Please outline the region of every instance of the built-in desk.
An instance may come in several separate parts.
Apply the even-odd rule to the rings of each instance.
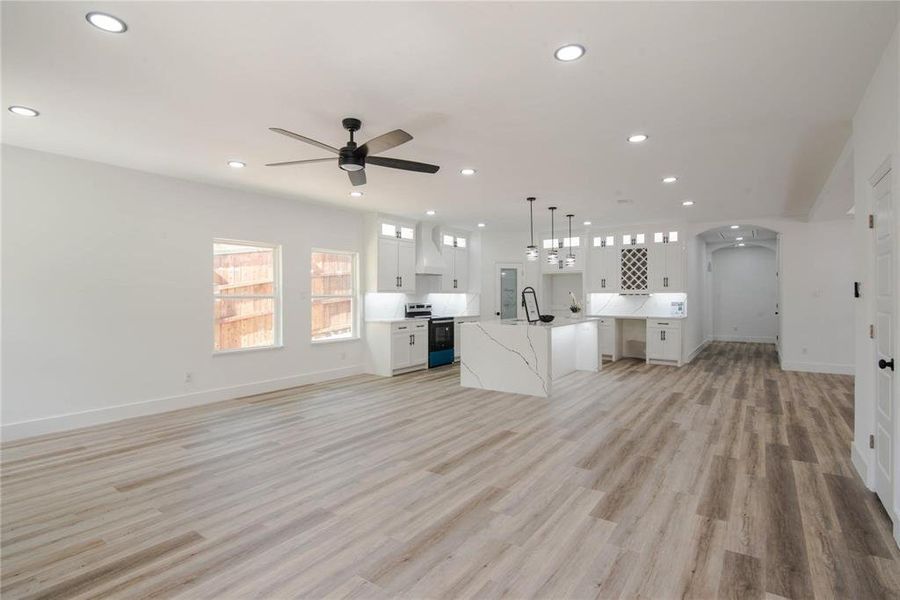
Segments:
[[[681,327],[684,316],[657,317],[633,315],[596,315],[601,329],[601,353],[604,358],[613,361],[623,358],[636,358],[644,360],[649,363],[679,366],[683,365],[682,338]]]

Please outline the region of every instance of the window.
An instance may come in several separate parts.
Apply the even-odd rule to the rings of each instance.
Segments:
[[[642,233],[640,233],[635,235],[627,234],[622,235],[622,244],[625,245],[645,244],[645,235]]]
[[[613,246],[615,242],[614,240],[614,236],[599,236],[593,238],[593,247],[606,247]]]
[[[622,237],[622,244],[625,245],[631,245],[632,241],[632,236],[629,234],[624,234]]]
[[[462,248],[466,248],[467,241],[465,237],[461,237],[447,234],[443,234],[442,238],[443,240],[443,245],[448,246]]]
[[[414,228],[387,223],[381,223],[381,235],[389,237],[398,238],[406,240],[415,240]]]
[[[563,238],[561,247],[580,247],[580,237],[572,237],[570,238]]]
[[[314,250],[311,256],[311,338],[313,342],[356,338],[356,254],[347,252]]]
[[[545,249],[558,248],[558,240],[550,239],[544,239],[543,242],[543,248]]]
[[[678,231],[670,231],[667,236],[664,232],[658,232],[654,233],[654,243],[664,243],[677,242],[678,238]]]
[[[638,233],[640,234],[636,234],[636,244],[644,244],[645,242],[645,237],[643,233]]]
[[[214,351],[220,352],[276,346],[280,345],[280,247],[265,244],[224,240],[214,240],[213,249],[214,327]]]

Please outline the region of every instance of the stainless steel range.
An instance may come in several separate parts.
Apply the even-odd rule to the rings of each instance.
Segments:
[[[432,305],[425,303],[406,303],[405,308],[405,318],[424,319],[429,319],[429,344],[428,364],[429,368],[450,364],[454,362],[454,317],[432,317]]]

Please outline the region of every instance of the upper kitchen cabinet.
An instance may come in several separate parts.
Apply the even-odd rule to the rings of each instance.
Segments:
[[[648,246],[648,291],[652,293],[685,292],[685,279],[684,275],[685,267],[684,244],[679,239],[677,230],[668,232],[657,232],[653,234],[653,239]]]
[[[442,230],[441,235],[441,252],[444,259],[444,269],[441,281],[441,291],[451,293],[463,293],[468,291],[468,263],[469,259],[468,242],[468,234],[446,230]]]
[[[383,215],[377,215],[367,220],[368,253],[367,290],[381,292],[414,292],[416,279],[416,239],[415,224],[410,222]]]
[[[584,272],[586,254],[584,250],[583,239],[579,236],[573,236],[572,238],[564,237],[553,239],[542,239],[540,260],[542,274],[553,274],[573,272]],[[551,262],[548,255],[554,248],[557,252],[558,260]],[[570,253],[576,257],[573,265],[567,264],[566,258]]]
[[[619,293],[621,289],[620,285],[621,263],[619,247],[615,242],[615,235],[593,237],[587,269],[587,280],[586,284],[588,293]]]

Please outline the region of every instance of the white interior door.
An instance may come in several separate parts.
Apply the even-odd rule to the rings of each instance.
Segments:
[[[893,311],[895,290],[893,245],[894,241],[894,219],[891,192],[892,175],[890,170],[874,184],[875,243],[875,285],[876,299],[875,322],[876,348],[876,380],[875,459],[876,463],[875,490],[892,519],[896,523],[897,512],[894,507],[894,480],[896,469],[894,447],[896,413],[894,399],[895,370],[893,353],[894,345],[894,316]]]
[[[521,263],[499,263],[496,265],[495,284],[496,292],[495,296],[496,316],[502,319],[519,318],[520,312],[520,304],[519,300],[524,283],[524,275]]]

